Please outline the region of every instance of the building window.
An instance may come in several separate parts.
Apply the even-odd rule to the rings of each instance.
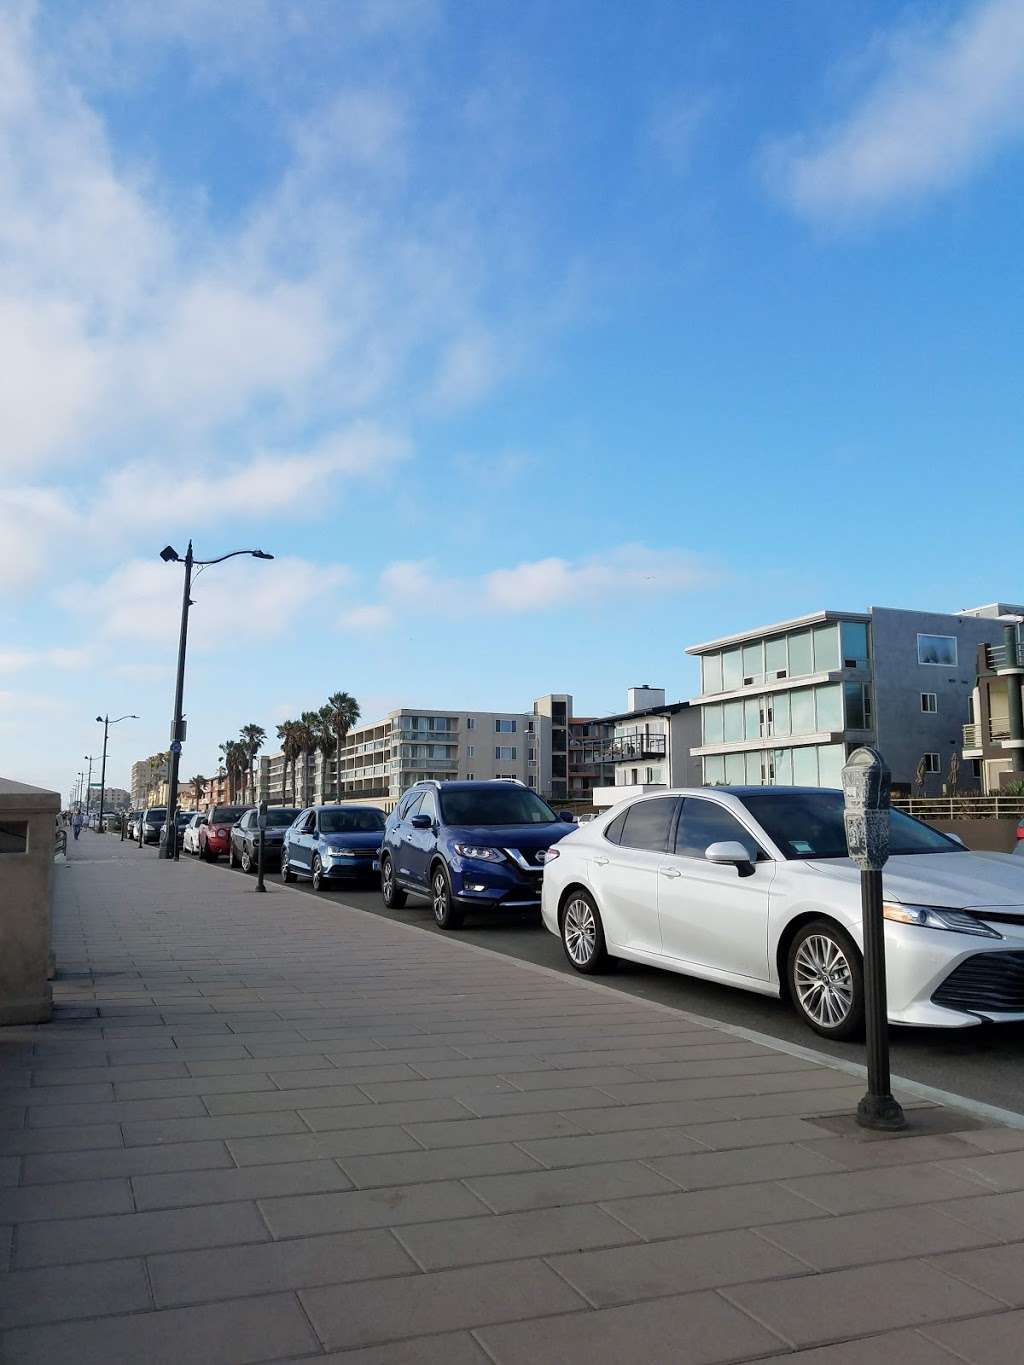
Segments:
[[[703,741],[705,745],[722,743],[724,734],[723,725],[723,708],[722,703],[702,707],[703,731]]]
[[[868,638],[867,623],[844,621],[841,625],[841,646],[843,667],[849,668],[866,666],[868,662]]]
[[[525,727],[527,733],[532,734],[534,733],[535,725],[534,720],[527,720]]]
[[[975,780],[980,780],[982,773],[982,764],[980,759],[972,759],[971,764],[972,774]]]
[[[475,745],[471,744],[466,746],[466,753],[467,757],[471,758],[475,756]]]
[[[497,719],[495,722],[495,732],[500,733],[515,733],[517,728],[517,724],[515,720]]]
[[[728,691],[740,688],[743,680],[742,663],[742,650],[738,646],[731,649],[724,651],[721,657],[722,663],[722,676],[723,690]]]
[[[948,667],[956,667],[958,662],[957,637],[925,634],[917,634],[918,660],[920,664]]]
[[[921,695],[921,708],[922,712],[931,713],[937,713],[937,694],[929,692],[923,692]]]
[[[924,765],[924,772],[937,775],[940,771],[940,755],[936,752],[928,752],[923,755]]]
[[[495,759],[501,761],[512,761],[516,759],[517,755],[517,749],[513,746],[496,746],[495,751]]]
[[[768,679],[786,678],[788,671],[787,637],[783,635],[768,639],[765,643],[765,669]]]
[[[655,770],[651,767],[646,768],[645,783],[648,784],[653,784],[655,781]]]
[[[844,683],[846,714],[846,729],[871,729],[872,723],[870,687],[864,683]]]
[[[792,633],[789,637],[788,644],[789,666],[789,677],[797,677],[808,676],[813,672],[813,649],[812,638],[810,629]]]
[[[722,658],[720,652],[702,656],[701,664],[702,676],[702,694],[714,694],[723,690],[722,665]]]
[[[475,730],[476,726],[476,719],[473,717],[467,717],[466,724],[467,730]]]

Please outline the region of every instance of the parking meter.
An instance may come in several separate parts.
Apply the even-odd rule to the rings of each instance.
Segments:
[[[857,1121],[861,1126],[890,1131],[906,1128],[905,1114],[891,1093],[888,1032],[884,928],[882,897],[882,870],[888,858],[890,837],[891,773],[880,752],[865,745],[853,751],[842,771],[845,828],[849,857],[860,869],[864,964],[865,1027],[867,1051],[868,1090],[857,1107]]]
[[[259,892],[265,892],[264,875],[265,832],[267,825],[267,814],[268,804],[266,800],[260,800],[257,809],[257,823],[259,832],[258,843],[257,878],[255,890]]]

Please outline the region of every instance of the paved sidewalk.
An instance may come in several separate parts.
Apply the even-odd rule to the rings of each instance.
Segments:
[[[863,1088],[842,1073],[745,1041],[658,1006],[273,885],[263,898],[242,877],[187,861],[171,868],[125,844],[90,835],[59,872],[57,1017],[50,1026],[0,1030],[0,1359],[8,1363],[220,1365],[307,1359],[366,1365],[550,1365],[777,1360],[813,1365],[1019,1360],[1024,1311],[1024,1131],[986,1129],[940,1109],[916,1108],[914,1136],[866,1140],[846,1120]]]

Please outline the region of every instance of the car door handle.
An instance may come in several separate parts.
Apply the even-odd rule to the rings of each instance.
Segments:
[[[672,879],[682,876],[681,870],[671,867],[662,867],[658,869],[661,876]]]
[[[607,865],[610,860],[606,857],[595,857],[593,861],[596,866],[602,867]]]

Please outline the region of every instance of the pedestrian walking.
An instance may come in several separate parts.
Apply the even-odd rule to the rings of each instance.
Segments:
[[[74,839],[78,841],[83,822],[82,813],[78,809],[75,813],[72,824]]]

